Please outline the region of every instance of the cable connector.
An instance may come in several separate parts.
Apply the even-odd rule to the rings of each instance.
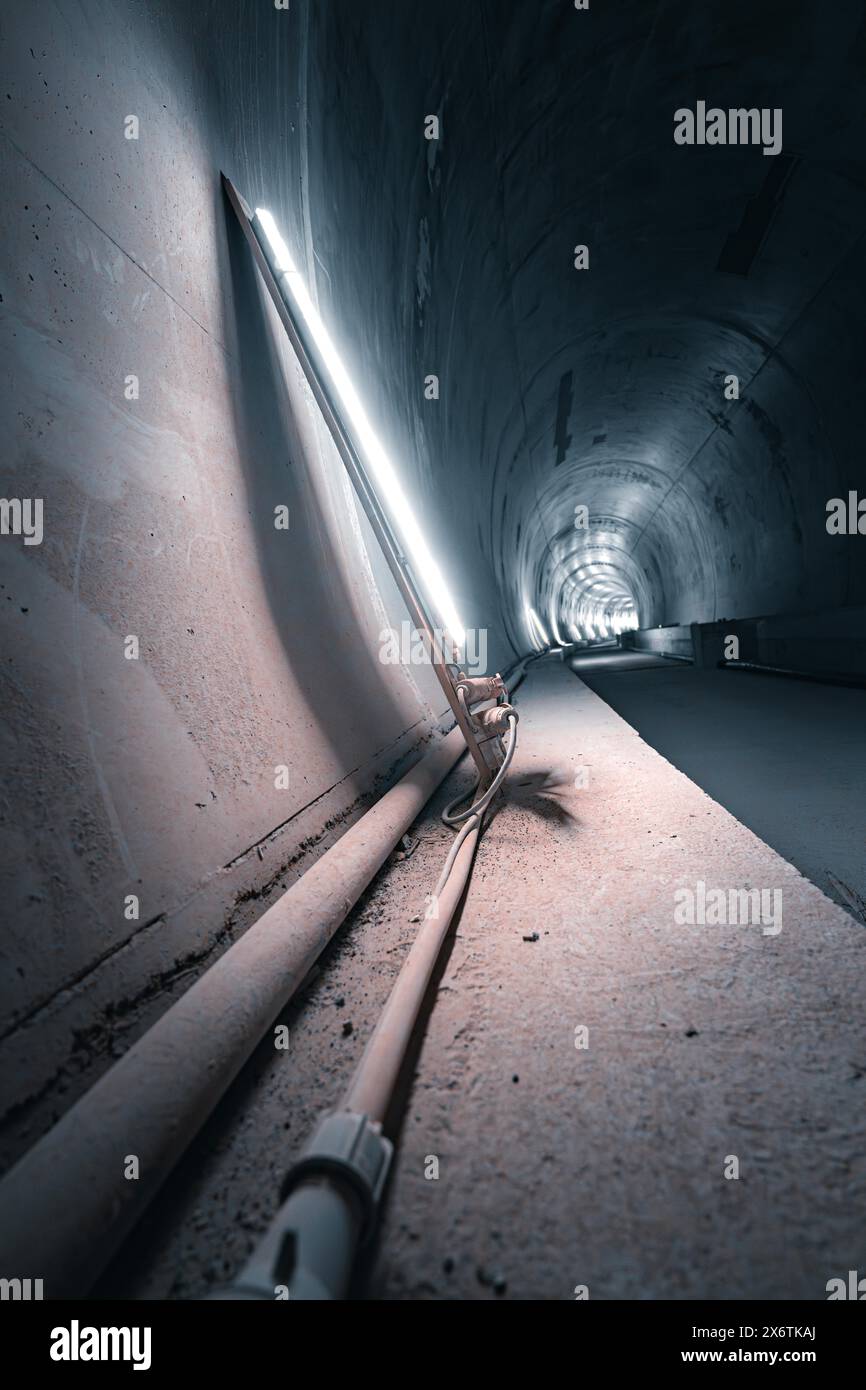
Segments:
[[[210,1300],[338,1300],[346,1297],[357,1247],[372,1235],[393,1154],[393,1145],[382,1135],[380,1126],[362,1113],[344,1111],[325,1115],[284,1181],[280,1206],[240,1274],[230,1286],[213,1291]]]
[[[500,673],[493,676],[477,677],[467,677],[461,672],[455,684],[457,690],[463,692],[467,708],[486,699],[498,699],[508,694]]]
[[[472,715],[476,725],[487,734],[503,734],[508,731],[510,718],[517,721],[519,717],[516,710],[510,705],[506,703],[497,705]]]
[[[362,1213],[362,1241],[375,1225],[376,1214],[393,1157],[393,1144],[381,1133],[381,1127],[363,1114],[345,1111],[325,1114],[284,1181],[281,1196],[284,1202],[294,1189],[312,1177],[333,1177],[344,1180],[353,1188],[360,1200]]]

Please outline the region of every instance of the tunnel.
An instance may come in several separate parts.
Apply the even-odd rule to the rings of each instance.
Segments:
[[[2,4],[3,332],[3,954],[0,1053],[0,1281],[5,1297],[140,1302],[272,1300],[749,1302],[866,1297],[864,1240],[866,496],[863,348],[866,329],[866,17],[859,0],[687,3],[683,0],[81,0]]]

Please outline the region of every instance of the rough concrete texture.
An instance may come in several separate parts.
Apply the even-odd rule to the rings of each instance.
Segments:
[[[247,197],[292,206],[291,233],[300,264],[315,268],[307,180],[307,102],[317,90],[307,43],[311,14],[285,16],[271,6],[89,1],[73,10],[57,2],[18,7],[3,16],[0,169],[4,181],[0,420],[6,442],[3,496],[44,498],[44,541],[36,547],[5,536],[0,554],[4,787],[0,887],[6,919],[0,951],[0,1167],[19,1154],[249,921],[256,903],[299,868],[436,734],[445,701],[429,669],[381,664],[380,631],[407,616],[221,194],[219,169],[228,168]],[[276,506],[289,507],[289,530],[274,528]],[[489,660],[509,655],[493,629]],[[138,140],[124,138],[128,113],[139,119]],[[138,660],[125,659],[130,634],[141,643]],[[253,78],[266,51],[277,68]]]
[[[570,1299],[579,1284],[594,1298],[825,1298],[825,1281],[863,1262],[865,1026],[861,1004],[866,941],[862,927],[651,748],[622,719],[562,666],[536,667],[518,698],[520,743],[506,794],[483,839],[458,928],[441,975],[403,1116],[400,1147],[377,1262],[361,1293],[389,1298]],[[337,1100],[400,966],[448,845],[437,808],[469,778],[463,767],[417,827],[420,848],[377,882],[290,1018],[292,1047],[287,1057],[265,1044],[103,1285],[117,1295],[194,1296],[235,1271],[275,1205],[278,1180],[321,1109]],[[757,925],[674,925],[674,891],[701,879],[710,887],[782,889],[782,931],[774,937]],[[439,1159],[439,1180],[424,1178],[431,1156]],[[732,1155],[739,1159],[739,1179],[724,1177]],[[575,1047],[578,1028],[588,1029],[588,1047]],[[581,768],[589,769],[587,786],[574,787]]]

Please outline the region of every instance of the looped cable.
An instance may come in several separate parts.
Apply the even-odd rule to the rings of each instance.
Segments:
[[[467,794],[473,796],[477,793],[480,783],[476,783],[471,793],[464,793],[453,799],[440,815],[444,823],[450,826],[458,826],[470,816],[483,813],[487,807],[504,779],[513,757],[516,746],[516,716],[512,715],[509,718],[509,737],[503,762],[490,785],[478,801],[462,812],[455,813],[454,808],[467,798]]]

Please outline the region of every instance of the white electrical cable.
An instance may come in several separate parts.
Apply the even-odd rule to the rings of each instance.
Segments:
[[[516,731],[517,717],[513,713],[509,718],[509,738],[503,762],[496,774],[495,778],[479,800],[463,812],[453,814],[453,808],[466,799],[467,795],[474,795],[478,788],[478,782],[471,793],[464,793],[455,798],[444,810],[441,817],[446,824],[453,826],[458,824],[475,814],[480,814],[486,809],[502,782],[512,760],[516,746]]]
[[[479,800],[462,813],[454,814],[454,807],[470,795],[474,796],[481,782],[477,782],[470,793],[464,792],[450,802],[441,815],[443,822],[453,828],[464,821],[451,846],[433,894],[434,900],[438,899],[444,888],[461,846],[471,831],[483,821],[483,816],[501,784],[513,758],[516,747],[516,714],[509,715],[509,738],[503,762],[491,784]]]
[[[437,901],[444,889],[461,846],[470,832],[478,826],[483,817],[483,812],[481,816],[472,815],[455,837],[436,885],[433,897]]]

